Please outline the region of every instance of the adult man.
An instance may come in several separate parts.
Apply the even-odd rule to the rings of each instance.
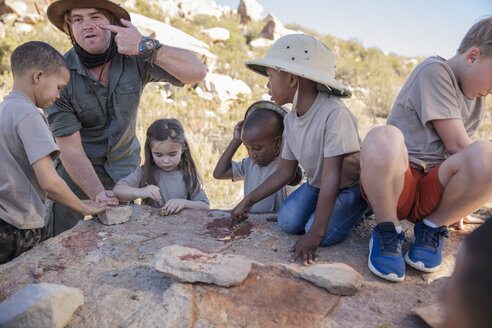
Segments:
[[[148,82],[167,81],[175,85],[181,86],[185,83],[192,83],[202,80],[206,74],[206,68],[191,52],[161,44],[156,40],[143,37],[135,26],[130,23],[130,16],[126,10],[108,0],[57,0],[48,7],[47,14],[50,21],[59,29],[69,36],[74,47],[66,53],[65,57],[69,66],[71,79],[55,104],[46,110],[51,129],[61,150],[61,162],[56,169],[78,196],[98,200],[111,200],[117,205],[117,200],[111,190],[116,182],[130,173],[140,164],[140,146],[135,134],[138,104],[144,87]],[[82,217],[71,212],[57,204],[53,204],[52,219],[48,216],[46,220],[48,226],[52,225],[52,233],[56,235],[74,226]]]

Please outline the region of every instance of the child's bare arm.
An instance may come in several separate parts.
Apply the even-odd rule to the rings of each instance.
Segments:
[[[234,129],[233,138],[221,156],[214,170],[213,175],[214,179],[233,179],[233,174],[231,162],[233,157],[235,153],[242,143],[241,140],[241,131],[243,120],[240,120],[236,125]]]
[[[114,194],[119,200],[126,201],[130,201],[139,198],[143,199],[150,198],[158,202],[161,200],[161,196],[160,191],[158,187],[154,185],[149,185],[143,188],[132,187],[128,185],[119,183],[115,186],[113,190]]]
[[[48,198],[60,204],[73,211],[86,215],[97,214],[111,207],[105,202],[81,201],[70,189],[64,180],[57,174],[50,156],[45,156],[32,164],[33,170],[40,185],[47,194]]]
[[[298,257],[302,256],[304,265],[312,264],[317,258],[317,249],[323,238],[337,198],[339,190],[341,178],[341,171],[343,160],[343,155],[340,156],[325,158],[323,164],[323,169],[321,186],[316,208],[314,220],[310,229],[305,235],[301,236],[291,250],[295,253],[291,262],[295,262]]]
[[[445,119],[441,120],[432,120],[433,125],[444,144],[445,148],[448,153],[452,155],[462,150],[468,146],[473,142],[466,132],[465,128],[461,119]]]
[[[201,201],[195,201],[183,199],[172,199],[168,201],[167,201],[165,205],[163,206],[162,211],[163,211],[165,215],[171,215],[171,214],[180,212],[181,210],[186,208],[193,209],[208,209],[210,208],[209,204],[206,203]]]
[[[264,182],[242,200],[231,212],[231,218],[233,223],[238,220],[245,219],[245,215],[251,208],[254,204],[275,192],[287,184],[291,180],[295,173],[296,167],[298,166],[298,162],[294,160],[288,160],[280,158],[276,171],[269,176]]]

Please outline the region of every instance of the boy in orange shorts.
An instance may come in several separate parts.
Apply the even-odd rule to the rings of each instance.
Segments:
[[[462,41],[456,55],[448,60],[438,57],[428,58],[416,67],[399,93],[388,118],[386,126],[377,127],[368,133],[361,150],[361,188],[376,217],[376,223],[370,243],[369,268],[376,275],[392,281],[403,281],[405,272],[405,262],[416,269],[426,272],[436,271],[441,264],[443,243],[447,233],[447,227],[478,208],[492,197],[492,143],[485,141],[473,142],[470,137],[476,130],[484,114],[486,96],[492,92],[492,16],[478,22],[470,29]],[[414,223],[415,242],[403,258],[401,251],[405,236],[399,221],[406,219]]]

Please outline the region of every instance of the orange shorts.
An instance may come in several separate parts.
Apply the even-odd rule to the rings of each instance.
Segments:
[[[414,223],[424,218],[433,212],[439,204],[444,190],[438,178],[438,172],[440,164],[427,173],[409,166],[405,174],[404,186],[399,198],[397,208],[397,215],[399,220],[408,220]],[[361,183],[360,185],[361,193],[371,209],[372,210],[371,206]]]

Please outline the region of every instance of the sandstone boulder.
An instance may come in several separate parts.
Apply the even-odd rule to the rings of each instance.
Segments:
[[[41,283],[28,285],[0,303],[0,327],[36,328],[49,327],[64,327],[69,321],[74,313],[84,302],[84,297],[82,291],[78,289],[56,284]]]
[[[216,28],[211,28],[203,30],[202,33],[206,35],[213,42],[227,41],[230,37],[230,33],[227,29],[220,27],[214,27]]]
[[[291,266],[287,267],[300,277],[318,286],[326,289],[331,293],[338,295],[353,295],[360,289],[362,278],[360,274],[347,264],[341,263],[322,263],[318,264],[314,264],[306,267]]]
[[[218,98],[223,102],[227,100],[233,99],[237,99],[239,94],[250,95],[252,92],[250,88],[244,81],[240,80],[233,80],[230,76],[214,73],[208,73],[203,82],[205,90],[217,93]]]
[[[240,284],[248,275],[251,270],[251,262],[242,256],[230,254],[223,255],[216,253],[206,253],[194,248],[184,247],[179,245],[165,246],[155,255],[153,265],[157,271],[169,277],[182,282],[200,282],[218,285],[227,287]]]
[[[241,18],[241,24],[247,23],[248,22],[252,20],[257,21],[261,19],[261,14],[263,10],[263,7],[255,0],[241,0],[237,9],[237,11]]]
[[[139,30],[141,34],[158,39],[161,43],[169,45],[174,47],[181,48],[191,51],[201,56],[211,60],[215,60],[216,56],[209,51],[209,47],[205,42],[201,41],[182,31],[167,24],[136,13],[131,13],[131,18],[132,22]]]
[[[297,31],[285,28],[283,24],[272,14],[269,14],[264,20],[265,24],[262,30],[258,36],[270,40],[276,40],[281,37],[289,34],[302,33],[302,31]]]
[[[111,225],[120,224],[128,221],[130,218],[132,214],[132,207],[130,206],[116,206],[109,210],[106,210],[105,212],[98,214],[98,217],[101,222],[106,225]]]

